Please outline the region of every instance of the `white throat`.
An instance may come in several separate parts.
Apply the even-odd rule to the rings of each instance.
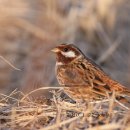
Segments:
[[[56,62],[56,66],[60,65],[64,65],[63,64],[62,62]]]
[[[65,57],[69,57],[72,58],[76,57],[75,53],[72,51],[68,51],[70,52],[61,52],[63,56],[64,55]]]

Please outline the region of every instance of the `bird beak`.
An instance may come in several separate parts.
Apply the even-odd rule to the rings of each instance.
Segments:
[[[60,51],[58,48],[55,48],[51,50],[52,52],[56,53]]]

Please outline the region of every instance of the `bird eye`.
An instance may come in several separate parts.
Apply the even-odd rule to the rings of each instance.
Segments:
[[[66,52],[69,50],[68,48],[64,48],[63,51]]]

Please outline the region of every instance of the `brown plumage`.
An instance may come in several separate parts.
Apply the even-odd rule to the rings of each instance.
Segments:
[[[116,98],[119,100],[123,99],[128,96],[129,98],[130,96],[130,90],[129,90],[125,87],[116,81],[112,79],[96,64],[90,59],[83,54],[77,47],[71,44],[62,44],[51,50],[56,53],[56,74],[59,84],[64,87],[65,92],[72,98],[76,100],[82,100],[80,99],[87,100],[91,100],[107,98],[107,97],[112,95],[113,91],[115,91]]]

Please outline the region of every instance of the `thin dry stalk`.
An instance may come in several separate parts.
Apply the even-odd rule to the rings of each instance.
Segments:
[[[21,70],[17,68],[7,60],[2,56],[0,56],[1,59],[10,66],[14,69],[20,71],[21,71]]]
[[[12,92],[9,96],[4,95],[5,100],[0,100],[4,103],[5,101],[5,106],[1,105],[0,112],[2,115],[0,116],[0,120],[5,120],[5,123],[0,126],[0,128],[5,128],[8,126],[13,129],[16,128],[26,129],[27,128],[31,129],[32,127],[38,129],[36,128],[38,125],[40,130],[48,130],[55,129],[59,130],[61,127],[66,129],[70,127],[70,128],[74,129],[75,127],[80,130],[79,126],[85,126],[86,130],[89,126],[89,130],[96,130],[96,128],[99,130],[107,130],[109,125],[109,130],[118,129],[116,128],[121,128],[120,126],[122,122],[115,122],[115,118],[118,118],[119,114],[122,118],[126,116],[127,109],[123,112],[119,107],[119,110],[114,110],[113,103],[114,105],[115,97],[114,99],[115,94],[113,92],[113,96],[110,98],[106,99],[102,101],[94,101],[86,104],[82,103],[80,103],[80,107],[78,104],[73,104],[69,102],[62,101],[61,98],[55,90],[58,89],[62,89],[59,87],[54,88],[52,87],[48,87],[44,88],[40,88],[36,90],[31,92],[31,93],[44,89],[51,89],[51,92],[53,92],[53,97],[50,104],[42,103],[43,104],[38,104],[34,102],[27,100],[26,100],[30,94],[24,95],[25,94],[21,94],[24,96],[20,99],[17,99],[15,104],[9,104],[8,99],[10,99],[15,100],[12,98],[13,94],[17,94],[16,90]],[[103,126],[98,125],[94,128],[92,124],[95,124],[99,122],[97,121],[105,123]],[[98,118],[103,115],[102,119]],[[107,117],[104,113],[108,113]],[[127,117],[126,120],[124,123],[127,123]],[[42,124],[39,122],[43,122]],[[19,90],[18,93],[20,93]],[[5,107],[7,105],[9,106]]]

